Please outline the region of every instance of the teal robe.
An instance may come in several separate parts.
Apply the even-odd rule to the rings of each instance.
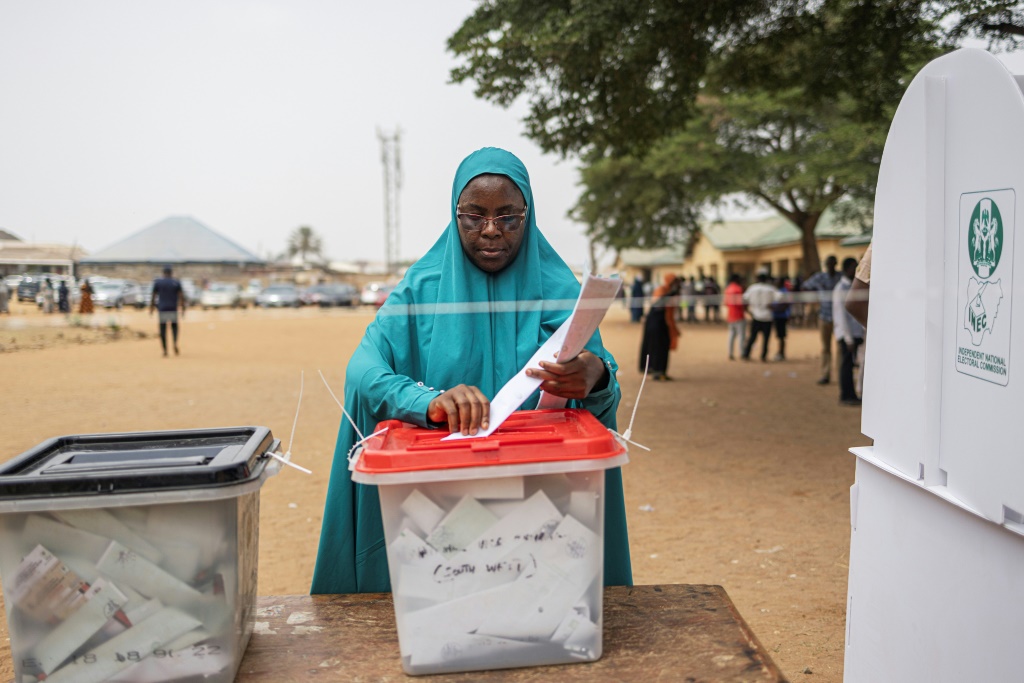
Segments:
[[[377,422],[392,418],[428,428],[427,405],[443,390],[460,384],[475,385],[491,399],[570,314],[580,289],[579,281],[538,230],[528,173],[520,160],[505,150],[486,148],[469,155],[460,165],[453,184],[450,220],[446,230],[424,257],[411,267],[371,323],[346,368],[345,406],[364,436],[373,432]],[[391,590],[377,488],[352,482],[346,458],[358,437],[349,421],[343,417],[337,439],[311,593],[387,592]],[[475,177],[484,173],[506,175],[520,188],[528,208],[522,244],[515,260],[499,273],[491,274],[478,269],[464,253],[458,231],[456,205],[464,187]],[[620,469],[606,471],[605,512],[605,585],[632,585],[632,578]],[[615,376],[617,365],[596,332],[586,347],[610,368],[608,386],[568,405],[591,411],[607,427],[616,429],[616,411],[621,393]],[[535,392],[521,408],[535,408],[540,392]]]

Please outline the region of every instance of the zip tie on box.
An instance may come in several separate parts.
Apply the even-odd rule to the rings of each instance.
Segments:
[[[291,433],[289,440],[288,447],[286,452],[290,454],[294,439],[302,399],[304,384],[304,371],[300,371],[300,388],[296,410]]]
[[[361,432],[353,419],[345,409],[342,403],[337,398],[328,383],[321,370],[318,370],[322,380],[331,396],[336,402],[346,418],[349,420],[356,433],[360,438],[359,443],[365,440]]]
[[[385,433],[388,431],[389,427],[385,427],[373,433],[354,443],[347,455],[348,466],[349,471],[353,471],[356,463],[362,450],[360,447],[371,438]]]
[[[651,449],[630,439],[632,435],[632,428],[648,372],[649,364],[649,354],[645,360],[645,368],[638,394],[631,416],[629,425],[624,433],[620,434],[614,430],[610,430],[614,435],[631,444],[650,452]]]
[[[312,474],[312,471],[296,464],[291,461],[291,446],[293,443],[299,414],[300,410],[304,386],[304,372],[300,372],[300,390],[291,434],[289,440],[289,444],[285,453],[273,452],[268,453],[269,456],[287,465],[307,474]]]
[[[269,452],[267,455],[287,465],[307,474],[312,474],[312,471],[294,463],[290,459],[291,456],[290,451],[284,454],[273,452]]]

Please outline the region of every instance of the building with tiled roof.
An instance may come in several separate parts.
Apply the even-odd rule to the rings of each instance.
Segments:
[[[750,283],[758,271],[765,271],[774,276],[805,277],[810,275],[803,266],[800,229],[780,214],[760,219],[706,221],[693,243],[660,250],[622,250],[617,266],[627,280],[639,273],[659,283],[663,274],[671,272],[682,276],[700,278],[711,277],[721,284],[733,273],[737,273]],[[840,262],[847,256],[860,257],[871,237],[856,223],[839,221],[833,211],[825,211],[815,230],[820,261],[833,254]]]
[[[81,269],[84,273],[143,279],[151,279],[158,275],[163,266],[172,266],[176,276],[193,278],[197,280],[222,279],[237,279],[243,276],[259,274],[267,265],[265,260],[190,216],[171,216],[130,235],[80,260]]]

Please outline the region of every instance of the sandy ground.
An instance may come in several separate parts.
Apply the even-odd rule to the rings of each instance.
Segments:
[[[646,384],[633,429],[634,440],[653,448],[650,454],[634,448],[624,474],[635,583],[709,583],[722,585],[782,670],[794,681],[842,681],[849,526],[849,489],[854,477],[854,459],[846,449],[869,442],[859,432],[860,410],[838,405],[837,385],[817,386],[817,331],[791,330],[787,362],[764,363],[727,360],[725,325],[687,324],[669,370],[677,381]],[[371,317],[368,311],[321,310],[189,312],[182,326],[181,357],[161,358],[154,320],[142,312],[98,313],[85,325],[72,326],[60,316],[45,317],[27,306],[15,306],[13,317],[0,317],[0,460],[5,460],[52,436],[77,433],[252,425],[265,425],[288,446],[303,372],[305,388],[291,450],[295,461],[313,470],[312,477],[289,469],[269,480],[261,493],[259,589],[261,595],[306,593],[312,574],[329,469],[340,412],[317,374],[321,369],[335,392],[341,393],[345,364]],[[601,325],[606,344],[619,359],[624,398],[618,415],[621,427],[628,423],[640,383],[637,358],[640,330],[617,305]],[[6,627],[0,623],[0,681],[13,676]]]

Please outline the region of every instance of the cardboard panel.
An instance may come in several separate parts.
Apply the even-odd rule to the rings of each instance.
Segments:
[[[984,519],[914,483],[858,458],[853,494],[851,548],[844,680],[848,683],[876,683],[918,681],[937,683],[971,681],[1021,681],[1018,647],[1019,635],[1024,629],[1024,574],[1015,568],[1024,566],[1024,537]]]
[[[1024,247],[1015,240],[1024,188],[1024,98],[1018,80],[993,56],[982,50],[964,49],[930,62],[911,83],[893,120],[881,165],[876,199],[870,310],[862,430],[875,440],[875,456],[904,475],[930,486],[947,485],[949,494],[997,522],[1024,522],[1024,458],[1017,456],[1018,444],[1024,443],[1024,421],[1018,418],[1024,405],[1024,382],[1013,380],[1012,358],[1024,353],[1024,334],[1013,335],[1013,295],[1024,283],[1024,275],[1013,278],[1018,253]]]
[[[1024,195],[1024,98],[1019,85],[1000,62],[984,51],[972,50],[953,54],[934,63],[946,77],[946,221],[941,424],[939,467],[947,473],[949,493],[981,511],[987,518],[1000,523],[1007,519],[1018,521],[1024,510],[1024,458],[1020,458],[1020,444],[1024,443],[1024,420],[1020,419],[1024,398],[1024,377],[1014,377],[1024,371],[1024,334],[1014,334],[1014,298],[1024,305],[1024,277],[1015,277],[1016,265],[1024,265],[1023,245],[1015,237],[1022,225],[1020,202]]]

